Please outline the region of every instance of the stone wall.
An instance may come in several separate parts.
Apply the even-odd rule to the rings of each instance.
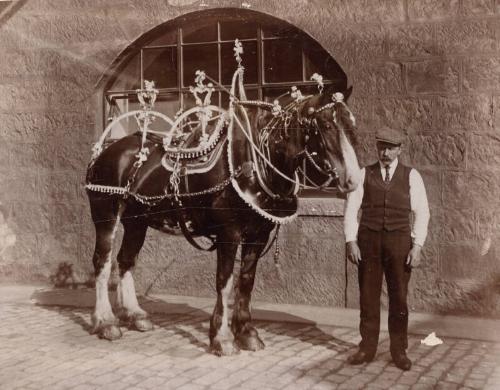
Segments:
[[[253,9],[285,20],[310,34],[332,54],[346,72],[355,89],[349,102],[358,120],[361,143],[358,149],[362,164],[374,160],[373,132],[381,125],[407,129],[409,136],[404,161],[420,169],[427,187],[432,214],[423,267],[414,271],[410,298],[413,309],[421,311],[499,316],[499,209],[500,115],[500,62],[499,58],[500,6],[499,0],[293,0],[293,7],[288,0],[211,1],[177,0],[30,0],[17,2],[16,11],[0,19],[0,196],[8,226],[16,235],[15,245],[0,252],[0,279],[6,282],[50,282],[72,275],[75,282],[84,283],[90,279],[94,233],[82,184],[91,146],[100,132],[100,102],[95,86],[116,57],[136,39],[158,25],[186,13],[217,7],[242,7],[243,2]],[[336,211],[315,213],[305,201],[304,215],[286,229],[279,242],[288,250],[282,256],[284,280],[280,281],[268,256],[260,265],[255,298],[277,302],[357,306],[357,287],[354,267],[346,267],[338,202],[332,201],[325,207]],[[168,239],[156,233],[150,233],[136,271],[141,291],[159,290],[177,294],[213,296],[215,263],[213,257],[191,249],[182,239]]]

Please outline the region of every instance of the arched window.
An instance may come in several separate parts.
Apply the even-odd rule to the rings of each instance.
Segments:
[[[297,86],[304,95],[317,93],[317,84],[309,78],[315,73],[322,74],[325,84],[335,84],[340,92],[347,88],[347,77],[339,65],[325,49],[307,34],[289,23],[255,11],[236,9],[217,9],[190,13],[163,24],[145,34],[127,49],[115,63],[116,70],[104,85],[104,125],[121,114],[140,108],[135,90],[142,86],[144,80],[154,80],[159,93],[154,109],[172,118],[180,110],[186,110],[195,104],[192,96],[189,92],[189,86],[194,85],[195,70],[202,70],[221,85],[215,85],[216,91],[212,96],[212,104],[228,108],[229,96],[223,89],[230,87],[232,76],[236,68],[233,49],[235,38],[242,42],[244,51],[243,56],[245,89],[248,99],[271,101],[290,91],[292,86]],[[136,124],[131,121],[123,123],[112,130],[111,137],[119,137],[137,130]]]

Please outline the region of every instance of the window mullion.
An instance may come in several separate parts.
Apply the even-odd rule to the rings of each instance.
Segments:
[[[184,109],[184,97],[182,93],[182,89],[184,76],[183,51],[182,48],[182,37],[183,31],[181,27],[179,27],[177,33],[177,52],[178,82],[178,86],[179,105],[179,109]]]

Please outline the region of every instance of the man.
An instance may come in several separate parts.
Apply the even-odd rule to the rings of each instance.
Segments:
[[[388,325],[390,337],[390,350],[393,361],[398,368],[408,371],[411,367],[411,360],[406,356],[408,322],[407,291],[412,267],[419,266],[421,259],[421,249],[426,238],[429,215],[428,203],[423,180],[417,171],[402,164],[398,159],[402,149],[403,135],[394,129],[384,128],[376,133],[376,142],[378,162],[362,169],[360,184],[354,192],[348,194],[345,209],[344,229],[346,238],[346,253],[350,261],[358,266],[358,277],[360,293],[360,328],[361,340],[358,351],[349,358],[348,362],[354,365],[372,361],[375,356],[378,344],[380,324],[380,299],[383,273],[385,274],[389,299],[389,314]],[[358,223],[358,212],[361,208],[361,217]],[[410,213],[413,213],[413,221],[410,225]]]

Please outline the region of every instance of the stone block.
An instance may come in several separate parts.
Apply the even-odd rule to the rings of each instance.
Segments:
[[[27,202],[36,202],[40,200],[39,185],[39,179],[36,170],[30,169],[21,168],[14,170],[6,169],[0,170],[0,187],[2,191],[0,195],[0,201],[4,202],[9,201],[18,201],[21,199]]]
[[[81,231],[83,222],[88,224],[90,213],[85,206],[78,204],[59,203],[52,206],[52,212],[50,222],[50,233],[56,237],[62,234],[69,233],[78,233]],[[89,216],[85,217],[88,213]]]
[[[492,115],[491,100],[489,96],[485,95],[462,95],[458,97],[438,97],[436,101],[436,112],[440,114],[434,117],[433,127],[440,131],[463,130],[474,133],[488,131],[492,129]]]
[[[9,142],[22,143],[39,142],[44,139],[53,141],[55,135],[65,132],[70,128],[74,131],[78,131],[79,137],[87,137],[87,134],[93,135],[95,124],[95,115],[91,112],[53,112],[49,111],[35,112],[21,112],[10,112],[0,113],[0,136]],[[71,137],[74,138],[74,133]]]
[[[418,172],[421,174],[426,190],[429,206],[431,209],[431,224],[432,222],[432,214],[433,208],[440,208],[442,204],[442,182],[440,170],[437,168],[431,167],[433,168],[418,168]],[[405,160],[403,163],[407,163]]]
[[[404,130],[409,134],[427,131],[432,128],[433,112],[433,98],[420,97],[418,98],[381,98],[374,101],[374,113],[373,130],[382,127],[389,127]]]
[[[31,142],[29,143],[11,143],[9,147],[11,155],[12,165],[19,168],[30,168],[35,169],[40,167],[50,169],[54,168],[54,163],[55,161],[53,151],[54,146],[43,143],[35,143]]]
[[[54,236],[50,234],[38,235],[37,249],[39,256],[39,263],[36,267],[40,267],[40,274],[46,278],[45,282],[54,282],[61,279],[65,275],[61,275],[64,271],[74,267],[75,264],[78,264],[78,234],[72,233],[67,233]]]
[[[55,161],[56,168],[63,169],[73,169],[79,176],[83,180],[84,180],[86,169],[91,157],[91,150],[92,146],[91,143],[83,143],[76,139],[75,138],[73,142],[65,143],[59,145],[53,158]]]
[[[29,78],[37,76],[40,77],[50,77],[60,75],[60,57],[56,50],[49,49],[36,49],[32,50],[8,50],[3,54],[10,60],[6,61],[0,61],[0,79],[20,77]]]
[[[75,176],[75,172],[71,170],[59,170],[61,171],[40,172],[40,183],[39,185],[40,197],[43,202],[47,202],[64,203],[64,202],[71,203],[78,199],[78,188],[80,185],[81,177]]]
[[[415,0],[408,3],[408,15],[410,20],[421,21],[443,19],[457,17],[459,13],[459,8],[460,4],[459,0],[446,0],[442,1],[426,0]]]
[[[375,137],[374,133],[362,133],[357,135],[357,144],[355,148],[359,163],[361,167],[363,167],[369,164],[374,162],[377,158],[376,151]]]
[[[492,120],[490,120],[490,127],[492,127],[497,133],[500,132],[500,96],[494,94],[493,99],[492,109],[493,111],[492,116]]]
[[[474,239],[476,235],[476,225],[475,213],[472,208],[466,209],[458,209],[442,208],[434,211],[432,218],[432,225],[439,226],[436,239],[440,242],[444,242],[448,243],[455,242],[461,242]]]
[[[480,256],[479,248],[475,244],[469,243],[454,243],[452,244],[443,244],[440,249],[440,274],[445,280],[468,279],[473,279],[478,277],[482,274],[486,274],[491,266],[486,260],[485,258]]]
[[[358,63],[358,69],[360,62],[365,62],[372,63],[374,59],[385,57],[385,43],[386,32],[382,27],[375,25],[363,26],[365,25],[354,25],[346,28],[344,36],[349,49],[346,54],[349,56],[345,61],[352,63]]]
[[[21,108],[24,110],[40,111],[45,109],[50,106],[48,98],[51,88],[48,82],[42,79],[36,80],[23,80],[16,83],[12,82],[0,84],[0,110],[5,111],[13,111]]]
[[[16,266],[19,266],[19,263],[34,264],[38,261],[38,252],[36,248],[37,238],[36,233],[16,232],[16,242],[14,246],[10,248],[8,248],[6,252],[0,256],[0,274],[9,277],[23,276],[16,273]],[[11,264],[13,268],[8,272],[13,274],[11,275],[7,275],[3,272],[7,269],[2,268],[2,266],[7,266]]]
[[[438,134],[426,133],[424,134],[413,135],[408,138],[405,148],[411,162],[410,165],[419,167],[428,166],[437,166],[453,168],[465,168],[467,144],[467,139],[465,135],[460,133],[454,134]]]
[[[357,70],[351,73],[350,74],[351,81],[358,93],[362,93],[364,95],[384,96],[389,95],[398,95],[402,93],[404,89],[403,82],[403,68],[402,64],[393,62],[382,62],[370,65],[362,66]]]
[[[389,30],[387,39],[388,53],[390,57],[427,57],[436,53],[436,49],[434,41],[434,24],[420,24],[418,25],[396,25]]]
[[[476,208],[489,207],[495,208],[500,206],[500,201],[498,195],[500,188],[500,183],[498,179],[498,174],[490,171],[481,170],[479,171],[457,172],[443,172],[443,204],[451,208],[469,208],[473,206]]]
[[[454,93],[458,92],[459,84],[459,63],[455,60],[438,60],[420,61],[407,64],[407,88],[409,93]]]
[[[454,21],[448,23],[444,23],[437,26],[436,40],[437,54],[463,54],[480,53],[484,52],[488,53],[499,49],[498,41],[496,37],[496,24],[494,21],[482,20]]]
[[[484,91],[496,91],[500,90],[500,58],[490,57],[488,58],[470,58],[464,62],[463,83],[464,90],[472,93]]]
[[[13,203],[12,210],[11,221],[12,227],[16,233],[48,233],[50,230],[50,222],[52,210],[50,206],[46,204],[31,203],[23,202]],[[22,200],[22,194],[19,194],[19,200]]]
[[[356,119],[356,123],[357,133],[364,133],[370,131],[372,126],[372,112],[373,110],[372,99],[366,98],[363,95],[363,91],[356,88],[354,88],[353,93],[350,98],[348,104],[352,112]]]
[[[76,12],[69,13],[18,14],[15,19],[16,24],[10,27],[27,37],[41,42],[36,46],[45,47],[51,47],[56,46],[60,47],[65,44],[72,45],[81,42],[98,42],[107,41],[122,37],[123,33],[117,24],[105,14],[99,14]]]
[[[471,168],[480,170],[485,168],[487,166],[494,168],[500,167],[500,135],[494,134],[485,134],[483,135],[472,135],[469,150],[467,157],[467,166]]]
[[[494,4],[489,0],[462,0],[462,11],[465,17],[466,16],[492,15],[494,12]]]
[[[332,3],[329,7],[330,11],[331,19],[337,20],[342,22],[367,23],[403,22],[405,18],[404,2],[400,0],[393,1],[389,0],[377,0],[373,1],[367,0],[356,0],[352,1],[344,1]],[[308,6],[310,6],[310,2],[308,2]]]
[[[488,251],[493,246],[497,245],[500,241],[500,211],[487,205],[484,205],[482,209],[475,209],[475,218],[477,222],[477,234],[479,242],[484,245],[484,251]],[[489,244],[484,241],[488,240]]]

